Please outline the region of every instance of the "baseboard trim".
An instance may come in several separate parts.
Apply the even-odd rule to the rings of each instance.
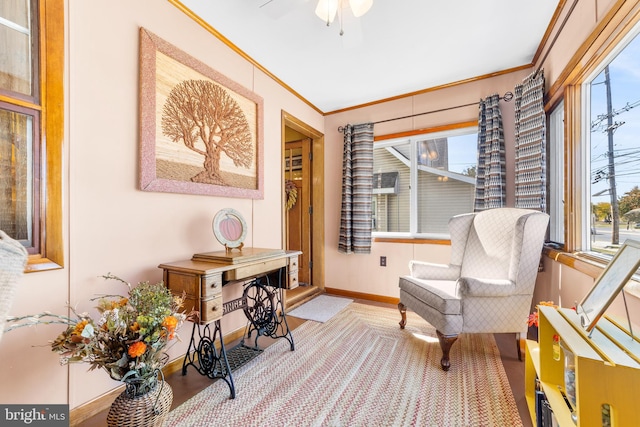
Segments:
[[[357,299],[362,299],[372,301],[397,305],[399,302],[399,298],[382,296],[374,294],[363,293],[350,291],[339,289],[324,287],[326,294],[331,294],[341,296]]]
[[[70,427],[74,427],[103,411],[108,410],[111,405],[117,397],[123,392],[125,388],[124,383],[94,399],[76,407],[70,410]],[[165,377],[176,372],[181,370],[185,356],[180,356],[166,364],[162,371]],[[244,335],[245,328],[244,326],[223,336],[223,340],[226,346],[239,339]],[[217,341],[215,344],[219,350],[219,345]]]
[[[119,395],[124,391],[125,385],[120,385],[112,390],[98,397],[75,408],[70,411],[70,427],[73,427],[78,425],[84,421],[96,415],[109,407],[117,397]]]

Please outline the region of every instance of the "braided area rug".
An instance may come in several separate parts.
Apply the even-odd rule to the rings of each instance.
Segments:
[[[462,334],[452,348],[450,372],[443,372],[440,366],[441,353],[434,328],[412,312],[407,312],[407,329],[399,329],[400,314],[394,309],[353,303],[325,323],[305,322],[293,331],[296,351],[290,351],[288,342],[282,338],[268,347],[262,354],[233,373],[237,397],[230,400],[228,384],[219,380],[169,413],[164,425],[173,427],[192,426],[364,426],[370,427],[409,426],[523,426],[503,367],[494,337],[490,334]]]

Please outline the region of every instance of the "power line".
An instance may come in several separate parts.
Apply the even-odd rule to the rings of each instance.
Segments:
[[[636,107],[640,106],[640,100],[639,100],[632,103],[628,103],[624,106],[616,110],[612,110],[611,114],[600,114],[596,116],[596,120],[593,121],[591,125],[591,131],[594,132],[599,130],[606,131],[610,130],[608,126],[604,127],[600,127],[604,121],[609,119],[609,117],[614,117],[623,113],[627,112]],[[624,122],[614,122],[614,130],[626,123]]]

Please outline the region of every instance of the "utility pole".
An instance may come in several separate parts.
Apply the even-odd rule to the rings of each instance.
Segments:
[[[607,103],[607,125],[608,147],[608,176],[610,191],[612,222],[612,231],[611,244],[614,245],[619,244],[619,208],[616,188],[613,135],[614,131],[611,92],[611,87],[609,73],[609,66],[607,65],[604,70],[605,74],[606,99]]]

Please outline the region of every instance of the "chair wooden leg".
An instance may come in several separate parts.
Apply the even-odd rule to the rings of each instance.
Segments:
[[[398,304],[398,308],[400,312],[401,317],[401,321],[399,323],[401,329],[404,329],[406,324],[406,307],[403,303],[399,302]]]
[[[448,371],[450,367],[449,355],[451,347],[458,337],[458,335],[443,335],[440,331],[436,331],[440,344],[443,354],[441,361],[441,366],[444,371]]]

